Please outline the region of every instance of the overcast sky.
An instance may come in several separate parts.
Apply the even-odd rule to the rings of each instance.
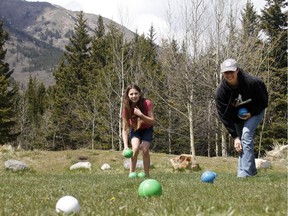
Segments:
[[[155,28],[157,33],[161,33],[160,31],[166,23],[167,17],[167,12],[168,2],[175,4],[178,1],[174,0],[38,0],[41,2],[47,2],[58,5],[70,10],[77,11],[81,10],[86,13],[90,13],[103,16],[102,17],[111,19],[118,23],[123,25],[133,31],[137,30],[138,34],[147,33],[152,24]],[[251,0],[255,7],[258,11],[264,7],[266,2],[265,0]],[[238,2],[245,4],[247,0],[238,0]],[[27,0],[30,1],[37,1],[35,0]]]

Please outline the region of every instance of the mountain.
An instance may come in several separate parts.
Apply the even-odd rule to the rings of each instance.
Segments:
[[[69,39],[74,28],[79,11],[73,11],[45,2],[29,2],[22,0],[0,0],[0,19],[3,19],[4,23],[4,28],[9,34],[9,39],[5,44],[5,48],[7,48],[7,52],[5,61],[9,63],[10,69],[14,69],[13,77],[17,81],[25,85],[29,78],[30,74],[38,79],[46,85],[50,85],[54,83],[53,71],[58,64],[65,47],[69,43]],[[87,29],[89,34],[93,36],[93,32],[97,25],[99,15],[84,13],[84,17],[87,21]],[[126,39],[131,39],[134,33],[120,24],[118,24],[111,20],[103,17],[103,21],[105,26],[113,24],[124,32]]]

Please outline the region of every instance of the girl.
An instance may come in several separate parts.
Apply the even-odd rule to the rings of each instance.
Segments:
[[[133,155],[130,160],[130,173],[135,171],[138,155],[141,148],[142,151],[143,162],[144,168],[145,176],[149,177],[150,161],[149,148],[152,141],[153,135],[153,126],[155,122],[152,103],[149,99],[145,99],[142,94],[140,89],[136,84],[131,84],[126,88],[124,98],[123,109],[122,114],[123,124],[122,137],[124,145],[124,150],[128,148],[128,135],[130,135],[131,145],[132,145]]]

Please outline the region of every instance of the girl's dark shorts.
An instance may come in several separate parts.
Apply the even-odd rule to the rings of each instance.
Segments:
[[[134,138],[132,137],[136,137],[138,138],[142,141],[146,141],[151,143],[153,139],[153,127],[149,127],[151,128],[139,129],[135,131],[132,129],[130,129],[130,139]]]

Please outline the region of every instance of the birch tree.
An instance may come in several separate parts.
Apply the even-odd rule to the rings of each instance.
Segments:
[[[205,28],[204,21],[207,4],[204,0],[197,0],[195,1],[182,1],[180,4],[181,17],[180,18],[180,23],[182,35],[181,34],[182,42],[182,50],[181,50],[183,58],[173,77],[178,79],[178,89],[177,93],[185,96],[180,101],[184,103],[182,106],[186,108],[184,116],[188,120],[190,147],[190,153],[194,156],[196,156],[195,145],[194,123],[195,121],[195,90],[195,82],[197,77],[200,72],[200,68],[198,65],[198,61],[200,53],[204,28]]]

